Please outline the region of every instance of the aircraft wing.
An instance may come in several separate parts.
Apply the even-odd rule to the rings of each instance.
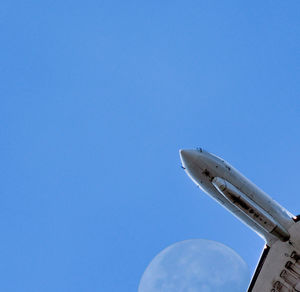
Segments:
[[[248,289],[248,292],[300,292],[300,222],[298,222],[289,230],[291,237],[290,242],[282,242],[278,240],[270,246],[266,245],[264,249]]]

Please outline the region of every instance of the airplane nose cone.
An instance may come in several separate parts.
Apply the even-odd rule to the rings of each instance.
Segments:
[[[188,168],[195,160],[198,154],[196,150],[182,149],[178,152],[180,152],[180,156],[182,163],[182,164],[184,168]]]

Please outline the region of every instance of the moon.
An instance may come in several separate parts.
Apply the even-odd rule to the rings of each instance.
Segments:
[[[146,269],[140,281],[138,292],[233,292],[242,292],[246,291],[249,284],[250,276],[248,267],[244,260],[232,249],[218,242],[201,239],[194,239],[176,243],[168,247],[161,252],[154,258]]]

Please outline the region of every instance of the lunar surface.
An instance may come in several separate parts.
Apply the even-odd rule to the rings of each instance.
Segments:
[[[142,277],[139,285],[138,292],[233,292],[245,292],[249,284],[250,276],[247,265],[241,257],[234,251],[228,247],[220,243],[214,241],[198,239],[180,242],[170,246],[161,252],[154,258],[145,271]]]

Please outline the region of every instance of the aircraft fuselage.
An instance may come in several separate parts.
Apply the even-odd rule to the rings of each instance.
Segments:
[[[216,200],[242,221],[249,226],[261,236],[269,244],[277,240],[288,241],[290,236],[288,230],[294,224],[293,215],[285,209],[228,163],[222,159],[208,152],[199,148],[196,150],[180,150],[182,165],[186,172],[195,183],[205,192]]]

